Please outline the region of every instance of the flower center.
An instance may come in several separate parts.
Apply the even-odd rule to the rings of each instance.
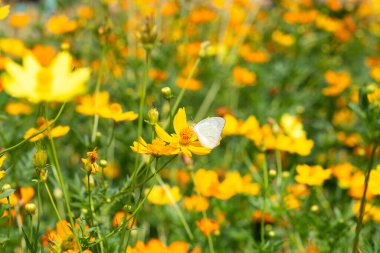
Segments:
[[[36,92],[42,94],[49,94],[51,91],[51,85],[53,77],[52,73],[51,72],[48,68],[41,68],[36,75],[37,83],[35,89]]]
[[[181,130],[179,136],[179,143],[182,145],[187,145],[191,142],[191,138],[194,136],[194,132],[191,128],[187,127]]]

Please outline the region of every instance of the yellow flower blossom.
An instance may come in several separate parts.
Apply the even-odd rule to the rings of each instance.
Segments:
[[[27,115],[31,113],[32,112],[32,108],[29,104],[21,102],[10,102],[6,104],[5,109],[6,112],[11,115],[18,115],[25,114]]]
[[[121,105],[117,103],[113,103],[108,106],[109,107],[104,107],[99,109],[99,116],[105,118],[109,118],[117,122],[124,121],[132,121],[136,119],[137,119],[138,115],[132,111],[123,112]]]
[[[194,195],[192,195],[192,196],[184,198],[184,205],[187,210],[193,210],[197,212],[201,212],[207,210],[209,206],[209,201],[205,198],[200,196]]]
[[[156,156],[167,156],[175,154],[176,149],[175,148],[171,146],[166,144],[162,139],[157,138],[152,141],[152,144],[148,144],[141,136],[138,143],[137,141],[133,142],[133,146],[131,146],[132,151],[136,153],[143,154],[150,154]]]
[[[288,47],[294,44],[295,40],[293,36],[288,34],[286,34],[280,31],[276,31],[272,33],[272,40],[277,43],[284,46]]]
[[[65,102],[70,100],[76,96],[86,91],[85,82],[89,79],[90,71],[88,68],[82,68],[72,71],[72,58],[70,54],[66,52],[62,52],[55,57],[49,67],[42,67],[33,54],[27,54],[23,59],[23,67],[12,61],[7,61],[5,69],[6,69],[6,75],[3,80],[4,81],[3,85],[6,92],[15,97],[22,98],[26,98],[35,103],[43,101],[48,101]]]
[[[175,133],[170,135],[162,128],[157,124],[155,126],[155,130],[159,138],[168,143],[175,148],[175,153],[182,153],[188,157],[192,157],[192,153],[199,155],[205,155],[211,152],[211,149],[202,146],[198,140],[197,136],[191,127],[187,124],[186,113],[184,108],[180,108],[174,118],[173,122]]]
[[[5,6],[1,6],[0,9],[0,20],[1,20],[5,19],[8,15],[10,11],[10,5],[3,5]]]
[[[171,187],[169,185],[161,186],[155,185],[150,193],[147,198],[150,203],[157,205],[172,205],[171,199],[167,194],[164,188],[165,187],[171,194],[174,200],[174,201],[178,202],[181,198],[181,195],[178,187],[177,186]],[[147,190],[149,189],[145,190],[145,194],[148,194],[149,190]]]
[[[3,52],[13,56],[20,57],[24,56],[26,54],[27,50],[27,49],[22,41],[18,39],[12,38],[3,38],[1,39],[0,40],[0,50]]]
[[[145,245],[142,241],[137,241],[137,242],[134,247],[128,246],[127,249],[126,253],[147,253],[151,252],[158,253],[187,253],[189,252],[189,248],[186,242],[181,241],[177,241],[173,242],[168,246],[166,246],[163,242],[158,239],[152,238],[154,239],[150,239]],[[197,249],[196,247],[195,249],[190,252],[192,253],[201,253]]]
[[[70,128],[69,126],[63,126],[60,125],[56,126],[51,126],[50,133],[52,138],[57,138],[65,135],[69,132]],[[47,126],[46,122],[44,118],[38,118],[37,122],[39,126],[38,128],[30,128],[24,135],[24,139],[26,139],[41,130]],[[28,141],[34,142],[41,139],[49,134],[48,130],[45,131],[35,136]]]
[[[332,173],[331,169],[325,169],[325,170],[319,165],[314,166],[304,165],[297,165],[296,169],[297,173],[296,177],[295,175],[295,180],[299,183],[314,186],[322,185],[325,180],[329,179]]]

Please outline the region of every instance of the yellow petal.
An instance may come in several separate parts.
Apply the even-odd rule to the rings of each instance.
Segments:
[[[10,10],[10,5],[7,5],[0,7],[0,20],[1,20],[5,19],[8,15]]]
[[[199,155],[205,155],[210,153],[211,151],[211,149],[204,147],[190,146],[186,147],[193,153]]]
[[[181,130],[188,127],[186,116],[185,108],[180,108],[175,116],[173,121],[174,129],[177,134],[179,134]]]
[[[157,124],[155,126],[155,130],[159,138],[160,138],[166,142],[170,143],[171,141],[172,143],[172,137],[163,129]]]

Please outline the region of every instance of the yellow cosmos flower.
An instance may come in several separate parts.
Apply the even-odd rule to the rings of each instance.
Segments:
[[[136,119],[137,119],[138,115],[132,111],[123,112],[121,105],[117,103],[113,103],[108,106],[109,107],[101,108],[99,111],[99,116],[105,118],[109,118],[117,122],[124,121],[132,121]]]
[[[191,127],[187,124],[186,113],[184,108],[180,108],[174,118],[173,123],[175,134],[170,135],[162,128],[158,125],[155,125],[155,130],[159,138],[168,143],[175,148],[175,153],[182,153],[188,157],[192,157],[192,153],[199,155],[205,155],[211,152],[211,149],[201,146],[197,136]]]
[[[0,7],[0,20],[1,20],[5,19],[8,15],[10,10],[10,5],[7,5]]]
[[[136,153],[143,154],[150,154],[156,156],[169,156],[175,154],[176,149],[175,148],[171,146],[166,144],[162,139],[156,138],[156,139],[152,141],[152,144],[148,144],[144,139],[140,137],[138,142],[134,141],[132,146],[131,147],[132,151]]]
[[[323,185],[324,181],[330,178],[332,173],[331,169],[325,169],[325,170],[319,165],[314,166],[302,165],[297,165],[296,169],[297,173],[296,177],[295,175],[295,180],[299,183],[314,186]]]
[[[69,126],[63,126],[59,125],[55,127],[51,126],[50,134],[52,138],[57,138],[65,135],[69,132],[70,128]],[[37,121],[38,125],[38,129],[34,128],[30,128],[26,133],[25,132],[24,139],[30,138],[29,137],[41,130],[47,126],[46,122],[44,118],[39,118]],[[39,140],[46,136],[48,136],[48,130],[44,132],[39,134],[35,136],[28,141],[33,142],[34,142]],[[49,121],[50,123],[53,121]]]
[[[178,202],[181,198],[182,197],[178,186],[175,186],[171,187],[168,185],[161,186],[155,185],[150,193],[147,198],[150,203],[157,205],[172,205],[172,203],[171,199],[168,195],[167,191],[170,192],[170,193],[172,197],[175,202]],[[145,189],[145,194],[149,193],[149,189]]]
[[[66,52],[61,52],[56,56],[48,67],[42,67],[33,54],[27,54],[23,59],[23,67],[12,61],[7,61],[5,68],[6,70],[6,74],[3,80],[3,83],[5,91],[12,96],[20,98],[28,98],[31,102],[38,103],[42,101],[48,101],[65,102],[71,100],[72,98],[85,92],[86,88],[85,83],[89,78],[90,74],[90,70],[87,68],[82,68],[72,71],[72,58],[70,54]]]

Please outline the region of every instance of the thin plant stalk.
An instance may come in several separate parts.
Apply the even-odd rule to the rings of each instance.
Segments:
[[[56,206],[51,193],[47,184],[45,180],[44,185],[46,190],[49,197],[51,203],[58,219],[60,221],[62,221],[62,219]]]
[[[62,113],[65,106],[65,102],[61,107],[55,118],[49,123],[47,122],[45,127],[33,134],[27,138],[12,146],[4,149],[0,152],[0,157],[4,155],[6,153],[12,150],[16,149],[26,143],[31,139],[36,136],[48,130],[48,128],[52,125],[58,120]]]
[[[40,190],[41,184],[41,182],[42,181],[38,180],[37,187],[37,226],[36,233],[38,236],[40,225],[41,215],[42,211],[41,198]]]
[[[101,62],[98,75],[97,80],[95,87],[95,91],[94,96],[95,97],[94,108],[97,109],[98,105],[98,97],[100,90],[100,86],[103,75],[105,64],[105,56],[106,48],[107,47],[103,46],[101,57]],[[96,139],[96,135],[98,127],[99,121],[99,117],[96,112],[94,115],[94,120],[92,132],[91,137],[91,142],[94,146]]]
[[[183,97],[188,85],[190,80],[194,75],[196,68],[197,70],[199,63],[200,65],[201,58],[198,56],[189,74],[186,79],[185,83],[181,91],[176,99],[174,104],[171,110],[171,114],[173,115],[177,109]]]
[[[261,216],[260,228],[261,234],[261,246],[263,247],[265,243],[265,215],[267,207],[266,204],[267,204],[268,190],[269,181],[268,176],[268,169],[267,165],[266,156],[264,152],[263,155],[263,166],[262,164],[263,170],[263,182],[264,186],[263,193],[263,206]]]
[[[214,253],[214,247],[212,239],[211,234],[208,234],[207,236],[208,242],[210,253]],[[200,197],[202,196],[198,190],[196,183],[193,169],[191,169],[191,178],[193,182],[194,188],[195,186],[197,196]],[[203,210],[202,213],[203,219],[207,220],[207,214],[205,210]]]
[[[352,253],[356,253],[360,252],[359,249],[359,244],[360,234],[363,224],[363,220],[365,211],[366,201],[366,197],[371,171],[373,167],[374,162],[376,153],[376,150],[378,146],[377,144],[373,144],[369,163],[367,169],[365,173],[365,178],[363,194],[361,199],[359,213],[359,217],[358,217],[356,226],[355,235],[353,243]]]
[[[160,176],[161,175],[157,175],[157,180],[158,182],[163,188],[171,203],[173,207],[181,221],[184,227],[186,232],[191,240],[194,240],[194,237],[188,224],[185,218],[181,209],[174,199],[173,195],[172,194],[165,186],[164,182]]]
[[[11,197],[7,196],[8,210],[8,238],[10,238],[10,233],[12,225],[11,223],[12,223],[11,209],[10,198]]]
[[[82,250],[78,236],[77,232],[75,228],[75,224],[72,216],[72,212],[71,210],[69,196],[67,192],[66,185],[65,185],[60,166],[58,159],[56,150],[53,138],[51,135],[51,128],[49,124],[48,131],[48,144],[50,148],[52,157],[51,157],[54,164],[54,167],[57,173],[58,179],[63,192],[64,200],[68,214],[69,219],[75,239],[75,240],[78,245],[79,251],[82,252]],[[47,114],[45,113],[46,122],[49,122],[47,118]]]

